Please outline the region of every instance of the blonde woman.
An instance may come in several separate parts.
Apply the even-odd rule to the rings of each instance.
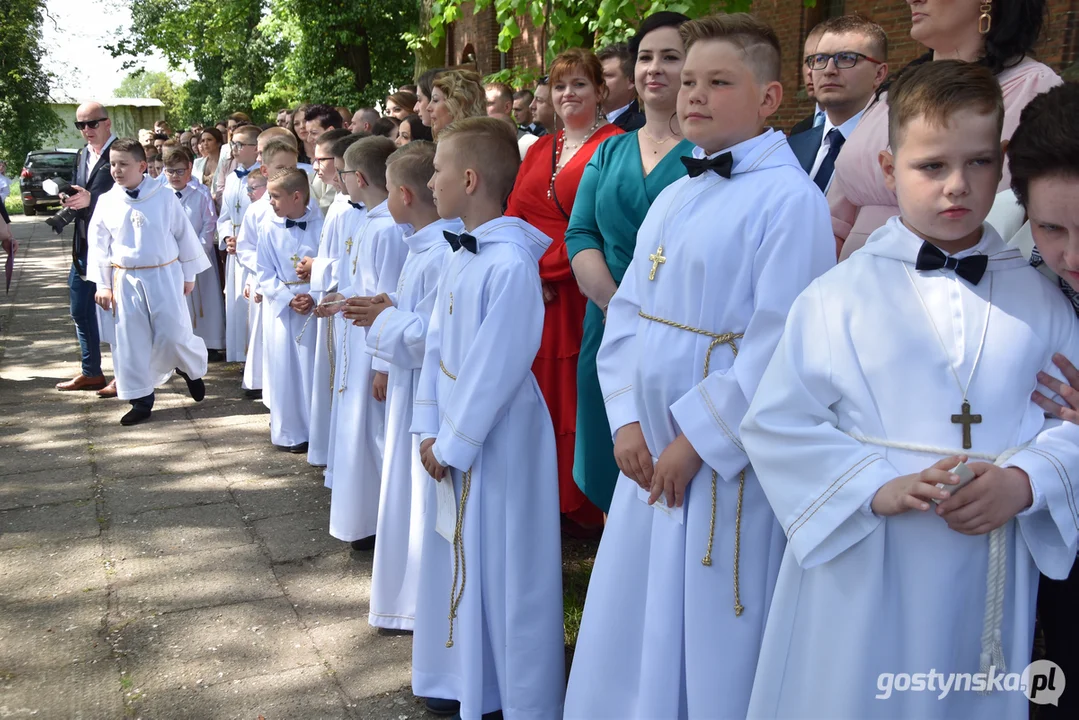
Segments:
[[[475,72],[467,70],[448,70],[438,75],[433,83],[431,97],[426,110],[431,119],[432,133],[436,140],[440,131],[453,121],[467,117],[479,117],[486,116],[486,98],[481,76]]]

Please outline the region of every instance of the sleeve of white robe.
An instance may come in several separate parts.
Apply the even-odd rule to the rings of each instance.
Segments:
[[[636,278],[636,258],[630,262],[624,275],[623,280],[609,303],[602,341],[597,353],[597,370],[612,436],[623,426],[640,420],[633,390],[633,385],[637,366],[635,341],[638,328],[640,305],[637,295]]]
[[[534,265],[518,263],[490,274],[483,292],[486,312],[461,366],[453,370],[458,375],[446,404],[435,444],[436,456],[442,464],[462,470],[471,468],[490,431],[527,380],[540,345],[544,320],[544,308],[539,276]]]
[[[413,420],[410,431],[423,439],[436,436],[439,429],[439,417],[437,401],[437,381],[440,371],[440,331],[442,320],[446,313],[445,301],[436,286],[436,296],[428,324],[421,370],[413,406]],[[440,273],[438,286],[445,281],[450,263],[448,260]]]
[[[107,197],[103,197],[91,219],[88,228],[87,280],[93,282],[102,287],[111,289],[113,269],[111,265],[110,247],[112,240],[112,235],[103,220],[103,216],[109,213],[109,204]]]
[[[250,207],[244,217],[236,237],[236,258],[240,265],[250,273],[257,274],[257,256],[256,249],[259,243],[259,233],[263,231],[258,220],[262,218],[262,214],[253,212]]]
[[[183,273],[185,282],[193,282],[198,274],[210,267],[210,262],[199,238],[186,215],[180,201],[169,195],[167,203],[172,235],[178,248],[178,257]]]
[[[259,243],[256,253],[256,262],[257,272],[256,279],[258,292],[264,296],[264,300],[270,303],[279,317],[290,310],[289,304],[295,296],[290,287],[284,284],[278,276],[275,261],[275,254],[273,244],[268,241]]]
[[[367,334],[367,352],[398,368],[409,370],[421,368],[424,359],[425,339],[437,293],[437,278],[439,271],[438,263],[429,263],[425,269],[423,281],[426,292],[413,311],[403,311],[395,307],[389,307],[378,316]],[[395,293],[390,295],[396,306],[398,301]]]
[[[402,268],[407,255],[407,246],[404,242],[400,231],[396,226],[375,234],[375,261],[378,277],[375,294],[396,292]],[[388,373],[390,369],[390,363],[376,355],[372,360],[372,368],[374,372]]]
[[[337,240],[338,229],[341,225],[342,214],[338,213],[328,222],[324,222],[317,256],[313,258],[310,278],[311,292],[316,293],[328,293],[335,284],[334,279],[339,251]]]
[[[838,418],[831,408],[841,399],[831,377],[831,357],[826,312],[817,283],[813,283],[792,305],[785,330],[741,426],[740,435],[759,482],[787,536],[789,545],[801,567],[808,568],[828,562],[869,535],[884,520],[864,508],[879,488],[901,474],[877,452],[837,429]]]
[[[749,462],[739,435],[739,427],[782,334],[789,309],[802,290],[834,264],[834,244],[828,208],[820,194],[815,192],[809,197],[793,196],[769,214],[766,231],[753,257],[753,309],[742,340],[737,341],[738,353],[729,369],[711,374],[672,405],[671,412],[680,429],[706,464],[727,481],[735,481]]]
[[[232,197],[231,186],[233,184],[226,180],[224,192],[222,194],[222,210],[217,221],[217,230],[221,249],[225,249],[225,238],[236,235],[233,225],[232,211],[228,204]],[[224,163],[220,162],[216,171],[220,171],[221,167]]]
[[[205,244],[206,248],[211,249],[215,246],[215,236],[217,225],[217,218],[213,202],[208,190],[203,186],[200,185],[195,191],[198,192],[202,202],[201,215],[201,228],[198,234]]]

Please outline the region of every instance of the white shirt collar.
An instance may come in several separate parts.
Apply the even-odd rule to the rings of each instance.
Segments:
[[[849,139],[857,126],[865,111],[864,109],[847,120],[842,125],[838,126],[838,130],[845,140]],[[827,137],[831,130],[837,128],[826,114],[823,127],[822,140],[822,144],[827,143]]]
[[[616,119],[627,111],[633,103],[632,99],[631,101],[624,106],[618,109],[612,111],[606,114],[606,118],[608,122],[613,123]]]

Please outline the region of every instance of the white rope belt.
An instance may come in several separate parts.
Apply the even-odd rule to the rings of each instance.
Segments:
[[[1002,673],[1007,671],[1002,644],[1002,627],[1007,558],[1007,523],[989,533],[989,547],[986,603],[981,640],[980,671],[987,674],[993,666]],[[944,457],[961,456],[988,461],[1001,468],[1012,457],[1027,445],[1010,448],[997,455],[908,443],[903,443],[847,432],[850,437],[865,444]],[[992,692],[990,687],[985,692]]]

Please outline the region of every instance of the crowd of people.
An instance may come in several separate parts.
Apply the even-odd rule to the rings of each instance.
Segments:
[[[816,110],[788,136],[768,126],[784,100],[777,33],[748,13],[692,18],[670,11],[649,15],[626,45],[562,51],[535,87],[514,89],[460,68],[431,70],[387,97],[381,111],[314,104],[278,111],[275,126],[258,126],[242,113],[177,135],[162,123],[138,139],[114,139],[104,107],[88,103],[76,115],[89,146],[79,154],[78,193],[64,201],[79,213],[70,283],[84,370],[58,389],[110,392],[131,403],[122,425],[150,420],[155,389],[177,372],[199,402],[209,360],[244,362],[243,390],[270,408],[270,442],[323,468],[331,496],[329,533],[374,557],[369,622],[389,632],[413,632],[413,690],[434,714],[542,718],[710,718],[1023,717],[1054,677],[1011,682],[1031,660],[1037,615],[1047,660],[1076,673],[1073,563],[1079,538],[1077,389],[1079,286],[1079,92],[1034,58],[1045,0],[912,1],[912,34],[929,52],[903,68],[889,68],[887,33],[863,16],[834,17],[808,33],[802,65]],[[567,687],[563,656],[562,535],[601,537]],[[116,379],[106,387],[96,338],[111,342]],[[931,692],[911,692],[911,675],[929,680]],[[1043,717],[1071,716],[1068,697]]]

